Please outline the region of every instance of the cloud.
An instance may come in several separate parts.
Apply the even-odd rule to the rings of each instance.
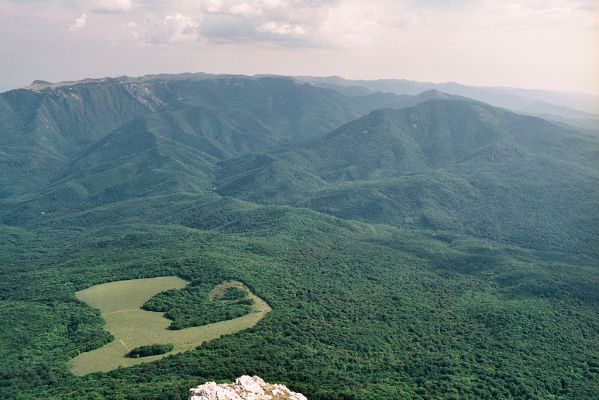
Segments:
[[[44,75],[69,79],[76,75],[106,75],[199,69],[221,72],[323,74],[336,74],[358,77],[401,77],[424,80],[456,80],[474,84],[566,88],[573,90],[599,90],[597,38],[599,34],[599,1],[593,0],[362,0],[0,0],[0,23],[7,34],[0,41],[1,53],[15,56],[0,58],[5,73],[0,80],[22,82],[39,78],[40,70],[31,60],[44,60]],[[161,46],[162,58],[157,61],[155,52],[148,43],[176,44]],[[114,63],[104,63],[105,54],[113,54]],[[65,29],[73,32],[68,41],[63,37]]]
[[[287,9],[291,10],[307,4],[319,5],[316,3],[326,2],[326,0],[322,1],[290,0],[202,0],[201,7],[203,12],[211,14],[222,14],[235,15],[247,17],[251,17],[265,14],[277,10]]]
[[[203,11],[209,13],[218,13],[222,8],[223,7],[222,0],[204,0],[202,1],[201,2],[201,6]]]
[[[232,5],[229,10],[229,13],[233,15],[237,15],[245,17],[250,17],[259,16],[263,13],[261,8],[255,4],[251,4],[247,2],[243,2],[243,3]]]
[[[152,43],[167,43],[203,39],[209,43],[270,43],[285,47],[340,47],[363,46],[373,42],[373,38],[380,33],[379,25],[386,23],[389,6],[394,0],[381,0],[366,4],[357,0],[153,0],[44,0],[43,4],[55,3],[67,9],[74,9],[79,14],[103,13],[101,24],[114,22],[115,26],[124,27],[136,39]],[[128,22],[135,22],[137,27],[124,26]],[[378,13],[371,10],[383,10]],[[21,0],[26,2],[34,0]]]
[[[195,20],[188,16],[177,13],[173,15],[168,15],[154,24],[145,36],[147,42],[152,43],[157,43],[161,44],[168,43],[172,43],[197,40],[199,24]]]
[[[87,20],[87,16],[85,13],[80,16],[80,17],[76,19],[74,23],[70,26],[69,31],[70,32],[72,32],[82,28],[86,25]]]
[[[269,21],[257,27],[256,30],[257,32],[266,33],[272,33],[280,35],[285,35],[300,36],[306,33],[306,30],[302,26],[298,25],[294,25],[287,23],[281,23],[274,21]]]
[[[94,0],[91,4],[91,10],[98,13],[124,13],[129,11],[132,7],[132,0]]]
[[[408,3],[417,1],[378,0],[366,3],[360,0],[203,0],[200,8],[202,15],[201,36],[210,42],[221,43],[269,43],[284,47],[331,48],[345,48],[369,46],[381,39],[396,38],[405,29],[417,22],[419,16]],[[433,2],[442,0],[427,0]]]
[[[283,46],[295,47],[299,46],[318,47],[323,46],[323,41],[317,37],[323,24],[335,5],[343,0],[203,0],[201,4],[203,19],[201,34],[210,41],[217,42],[271,42]]]

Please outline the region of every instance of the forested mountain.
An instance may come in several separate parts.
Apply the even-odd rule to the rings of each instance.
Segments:
[[[162,76],[133,79],[123,78],[55,85],[36,83],[29,88],[3,94],[7,110],[2,127],[4,134],[0,139],[6,154],[0,161],[4,172],[0,177],[7,211],[16,203],[20,205],[8,220],[28,218],[27,208],[37,217],[41,211],[48,215],[60,210],[76,209],[154,194],[210,191],[216,162],[257,151],[321,136],[340,125],[379,107],[410,105],[429,98],[380,94],[352,97],[278,77],[249,78],[229,76]]]
[[[0,274],[0,398],[32,398],[181,399],[198,381],[229,380],[246,373],[282,383],[312,399],[493,399],[498,398],[589,399],[599,392],[599,295],[599,135],[436,90],[399,95],[363,86],[285,77],[186,74],[112,78],[61,83],[36,82],[29,87],[0,94]],[[110,342],[98,311],[77,300],[74,293],[102,282],[173,275],[191,281],[191,286],[154,299],[180,326],[190,325],[175,316],[205,314],[207,301],[193,303],[216,284],[226,280],[241,281],[273,309],[254,327],[152,363],[77,378],[68,371],[71,358]]]
[[[519,115],[481,103],[457,98],[428,101],[402,110],[387,109],[375,111],[322,137],[284,151],[245,157],[224,162],[218,176],[218,191],[223,194],[274,204],[293,203],[340,217],[394,225],[458,231],[535,248],[565,252],[595,254],[593,243],[599,242],[596,228],[599,191],[598,138],[555,125],[538,118]]]
[[[228,155],[234,155],[291,140],[299,140],[323,134],[373,109],[402,104],[408,97],[376,94],[353,98],[341,95],[336,92],[298,83],[288,78],[273,77],[253,78],[230,76],[181,75],[177,76],[154,76],[142,78],[118,78],[56,84],[35,83],[29,88],[7,92],[0,96],[0,124],[3,134],[0,138],[3,151],[1,182],[4,196],[23,192],[49,182],[59,176],[72,160],[109,134],[136,119],[143,119],[149,115],[162,114],[165,120],[156,123],[173,124],[173,128],[212,141],[210,152]],[[23,178],[25,171],[30,179]]]

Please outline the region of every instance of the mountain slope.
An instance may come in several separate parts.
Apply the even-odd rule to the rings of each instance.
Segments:
[[[597,201],[599,197],[598,140],[593,136],[552,124],[538,118],[523,116],[473,101],[451,98],[424,102],[412,108],[376,111],[315,140],[289,150],[224,162],[217,176],[218,193],[238,196],[244,199],[269,203],[294,203],[341,217],[394,225],[457,231],[531,247],[561,252],[578,251],[593,254],[597,251],[591,243],[598,238],[594,223],[597,219]],[[298,176],[293,192],[287,196],[285,190],[277,191],[274,168],[302,171],[286,177]],[[236,181],[235,177],[256,183],[235,194],[224,182]],[[303,176],[313,177],[307,184]]]
[[[82,211],[122,201],[174,194],[206,195],[215,190],[217,194],[260,203],[298,205],[342,217],[405,227],[451,230],[538,248],[595,252],[587,242],[597,234],[591,227],[596,218],[597,172],[597,140],[592,136],[536,118],[523,116],[471,100],[431,90],[412,97],[380,93],[345,96],[333,90],[314,87],[289,78],[193,75],[111,79],[53,85],[40,83],[28,89],[2,94],[0,105],[7,113],[1,117],[3,150],[2,221],[12,224],[31,223],[43,215]],[[384,108],[347,123],[354,118],[379,107]]]
[[[217,140],[225,158],[289,141],[303,140],[323,134],[351,120],[377,108],[402,104],[408,97],[377,94],[354,98],[282,77],[266,77],[256,78],[240,76],[193,74],[170,76],[153,76],[137,78],[111,78],[54,84],[38,82],[27,88],[0,94],[0,188],[0,198],[23,194],[53,181],[63,175],[71,162],[111,132],[135,119],[158,113],[171,114],[175,120],[185,120],[186,130],[201,130],[206,142]],[[234,138],[229,136],[233,130],[238,131]]]

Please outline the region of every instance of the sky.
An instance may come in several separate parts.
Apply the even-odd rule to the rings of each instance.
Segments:
[[[479,86],[501,86],[583,92],[599,94],[599,0],[373,0],[0,0],[0,91],[25,86],[34,80],[60,81],[111,76],[190,72],[338,76],[353,79],[394,78],[433,82],[452,81]]]

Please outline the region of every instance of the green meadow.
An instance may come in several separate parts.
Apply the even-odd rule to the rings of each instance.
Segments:
[[[105,329],[113,335],[113,341],[95,350],[79,354],[72,362],[71,371],[76,375],[84,375],[95,372],[106,372],[114,369],[157,360],[166,356],[194,348],[205,342],[252,327],[270,311],[268,304],[252,293],[242,283],[232,281],[224,282],[214,288],[209,295],[211,299],[224,293],[227,288],[238,288],[246,292],[248,297],[253,301],[253,312],[237,318],[179,330],[169,330],[172,321],[164,317],[162,312],[145,311],[140,307],[156,294],[169,290],[186,288],[188,282],[177,277],[170,276],[156,278],[125,280],[96,285],[76,293],[78,299],[99,310],[105,322]],[[170,343],[174,345],[174,349],[168,353],[140,358],[130,358],[125,356],[134,348],[156,343]]]

